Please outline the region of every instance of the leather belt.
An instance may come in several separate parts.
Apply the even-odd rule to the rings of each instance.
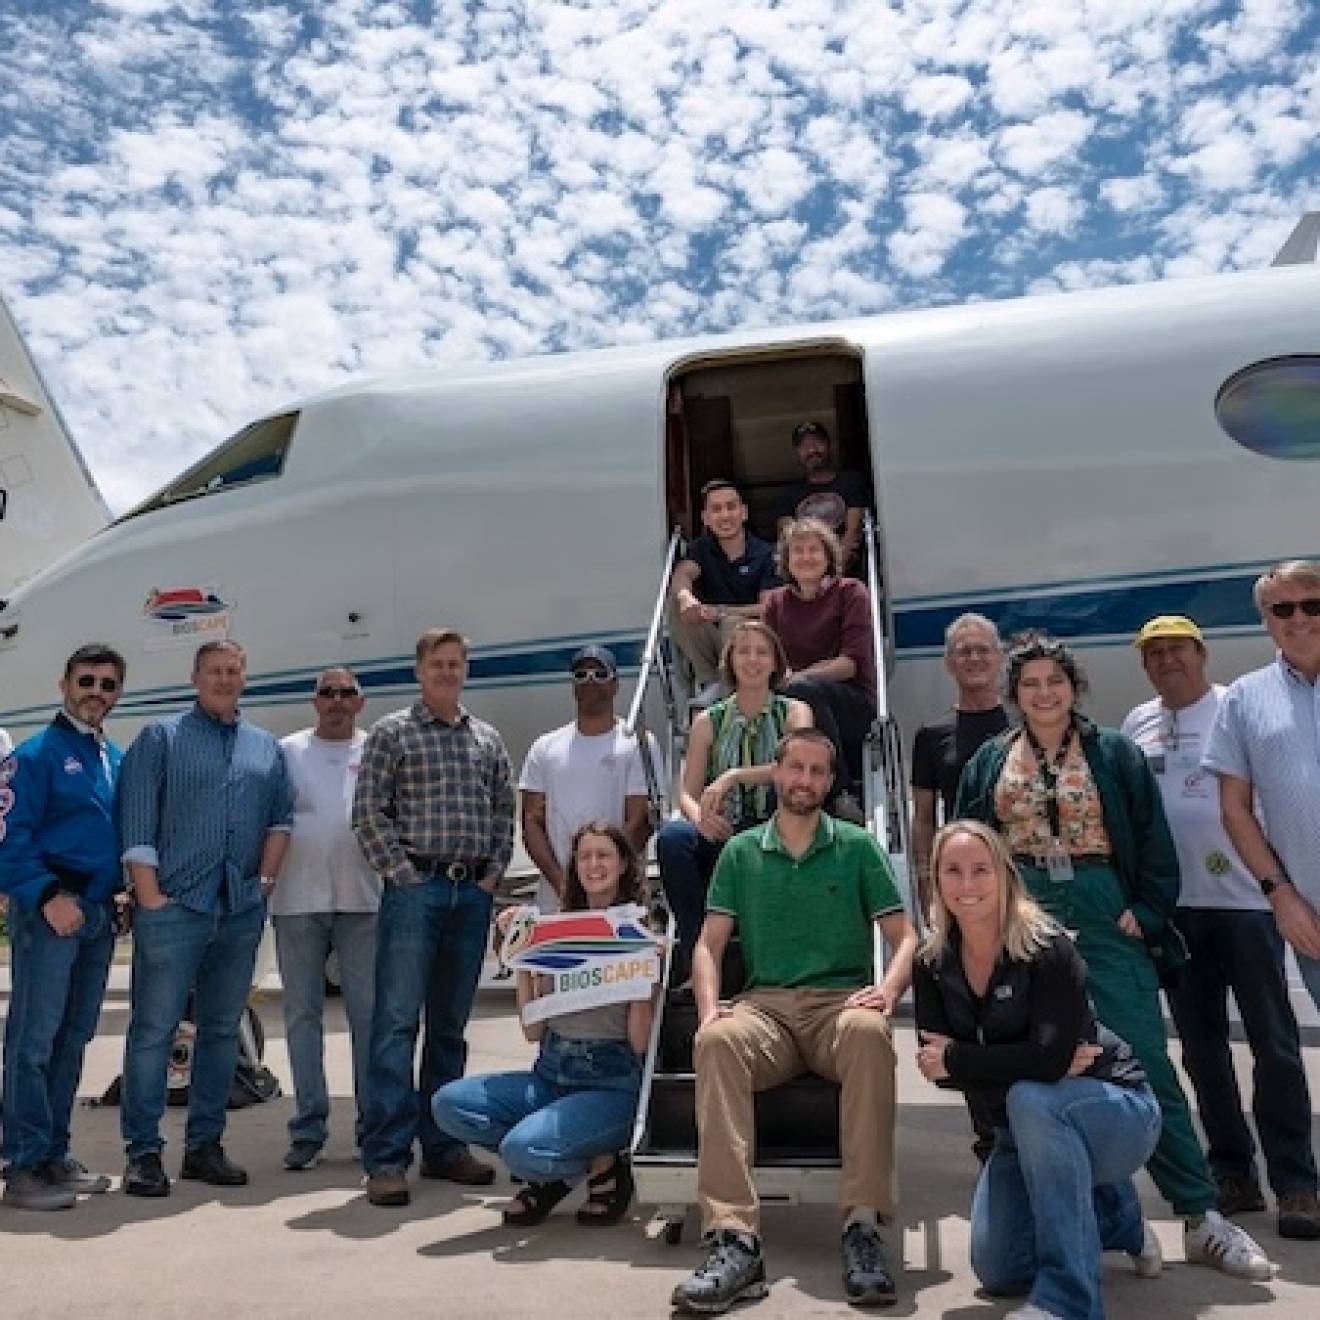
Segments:
[[[1084,854],[1069,854],[1069,859],[1074,867],[1085,865],[1113,866],[1113,856],[1108,854],[1088,853]],[[1047,854],[1013,854],[1013,860],[1020,866],[1029,866],[1043,870],[1048,869],[1049,863]]]
[[[484,872],[484,863],[461,860],[454,860],[438,857],[409,854],[409,860],[417,874],[449,879],[452,883],[477,883]]]

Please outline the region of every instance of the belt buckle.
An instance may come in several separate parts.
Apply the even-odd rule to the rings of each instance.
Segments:
[[[472,868],[467,862],[457,861],[448,864],[444,869],[443,873],[447,879],[454,883],[463,883],[471,878]]]

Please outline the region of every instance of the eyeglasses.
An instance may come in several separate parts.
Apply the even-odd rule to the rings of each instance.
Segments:
[[[1312,618],[1320,617],[1320,598],[1308,598],[1300,601],[1284,601],[1272,603],[1267,607],[1271,615],[1278,619],[1285,620],[1291,618],[1299,608],[1305,616]]]
[[[614,675],[603,670],[593,669],[581,669],[573,672],[572,678],[574,685],[605,684],[613,680]]]
[[[119,680],[104,676],[99,678],[92,674],[85,673],[80,675],[74,680],[77,687],[83,690],[90,691],[99,686],[99,690],[105,694],[111,694],[118,691],[120,687]]]
[[[983,644],[978,645],[961,645],[954,648],[951,654],[958,659],[987,658],[995,653],[995,648]]]
[[[325,686],[317,689],[316,695],[318,698],[331,699],[339,698],[350,699],[360,695],[360,689],[354,686]]]

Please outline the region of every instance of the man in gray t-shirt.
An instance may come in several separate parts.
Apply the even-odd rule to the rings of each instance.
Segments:
[[[351,1035],[355,1096],[358,1104],[357,1135],[361,1134],[374,995],[376,916],[380,901],[380,879],[366,861],[348,822],[366,736],[355,723],[366,702],[355,674],[346,668],[329,668],[319,676],[313,699],[317,724],[281,741],[296,797],[289,853],[270,901],[282,984],[285,1030],[296,1097],[295,1111],[289,1122],[290,1146],[284,1158],[284,1168],[297,1172],[316,1165],[328,1134],[329,1100],[324,1069],[323,1016],[327,961],[334,952]]]

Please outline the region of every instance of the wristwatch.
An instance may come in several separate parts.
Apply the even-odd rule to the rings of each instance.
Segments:
[[[1263,894],[1268,898],[1282,885],[1291,885],[1291,881],[1287,875],[1281,872],[1275,872],[1260,879],[1260,887]]]
[[[259,885],[263,893],[267,893],[272,892],[276,884],[276,878],[268,875],[259,875]]]

